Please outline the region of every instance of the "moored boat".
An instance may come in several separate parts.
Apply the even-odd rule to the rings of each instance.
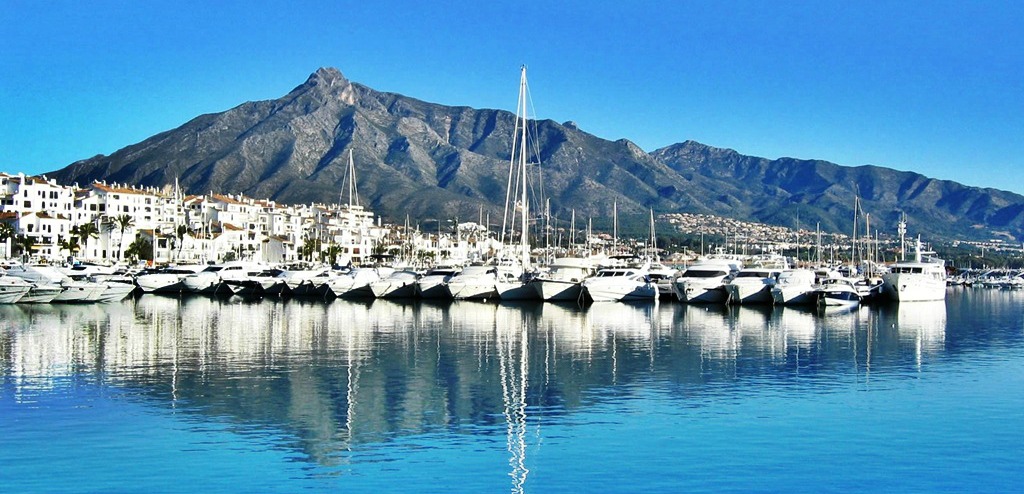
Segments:
[[[582,285],[585,296],[593,302],[622,301],[655,301],[659,298],[657,285],[648,277],[647,266],[641,267],[625,267],[607,268],[599,270],[596,275],[583,281]]]

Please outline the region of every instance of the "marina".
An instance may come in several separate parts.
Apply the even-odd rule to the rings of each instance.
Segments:
[[[851,308],[804,309],[784,306],[621,303],[581,306],[560,303],[276,298],[147,295],[107,304],[0,304],[0,416],[4,417],[5,439],[0,445],[0,481],[13,492],[151,491],[190,492],[199,484],[208,492],[366,491],[541,492],[576,489],[773,491],[788,490],[1009,491],[1019,486],[1016,463],[1021,421],[1010,420],[1024,404],[1024,296],[1020,291],[948,288],[945,302],[883,303]]]

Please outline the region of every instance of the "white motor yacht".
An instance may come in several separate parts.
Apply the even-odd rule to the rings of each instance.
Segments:
[[[881,292],[891,299],[902,302],[923,301],[934,301],[945,300],[946,292],[946,277],[944,260],[923,255],[920,240],[918,242],[914,261],[899,261],[889,267],[889,272],[882,275],[883,284]]]
[[[20,278],[7,276],[0,270],[0,304],[10,304],[18,302],[24,296],[29,293],[33,285],[27,281]]]
[[[662,264],[659,262],[651,264],[649,271],[649,278],[658,286],[659,298],[663,299],[672,299],[675,295],[672,289],[672,283],[676,276],[680,274],[679,270]]]
[[[498,280],[498,266],[492,265],[472,265],[464,267],[460,273],[452,277],[445,285],[448,294],[448,298],[456,300],[480,300],[493,299],[497,297],[496,284]]]
[[[808,269],[793,269],[781,271],[775,284],[771,289],[772,298],[775,304],[782,305],[814,305],[817,300],[816,273]]]
[[[626,267],[608,268],[599,270],[595,276],[585,279],[582,284],[583,290],[586,297],[595,302],[616,301],[656,301],[658,297],[658,287],[649,277],[646,266],[642,267]]]
[[[582,294],[582,284],[583,280],[595,274],[596,270],[594,264],[589,259],[577,257],[568,257],[566,258],[556,258],[549,266],[549,270],[536,277],[529,283],[536,291],[540,299],[547,301],[578,301]]]
[[[278,295],[282,292],[285,285],[285,280],[279,275],[283,272],[278,269],[266,269],[249,276],[238,279],[227,279],[223,280],[222,285],[233,294],[243,296],[270,295]]]
[[[776,283],[780,270],[757,267],[741,269],[724,287],[728,295],[728,302],[736,304],[769,304],[773,302],[771,290]]]
[[[232,261],[222,264],[212,265],[197,273],[184,277],[182,281],[187,289],[194,293],[212,294],[222,289],[232,291],[226,286],[221,285],[228,280],[240,281],[259,274],[269,268],[265,264],[248,261]]]
[[[337,297],[374,297],[370,284],[383,278],[390,276],[395,270],[390,267],[357,267],[328,281],[327,286],[332,294]]]
[[[829,277],[821,280],[820,286],[818,292],[818,304],[826,306],[858,306],[861,302],[861,295],[855,284],[857,280],[853,278],[843,277]]]
[[[453,277],[462,271],[461,267],[457,265],[445,264],[440,264],[429,270],[416,282],[417,286],[416,291],[418,297],[428,299],[437,299],[446,298],[449,296],[446,285]]]
[[[54,302],[93,302],[99,299],[105,287],[97,283],[86,281],[77,281],[72,279],[53,266],[37,264],[14,264],[6,268],[7,274],[24,280],[37,285],[55,285],[61,287],[61,292],[50,301]]]
[[[725,303],[728,295],[724,288],[724,284],[728,282],[735,271],[738,271],[739,267],[735,261],[731,261],[715,259],[708,259],[696,263],[687,268],[672,281],[672,289],[679,301],[687,303],[709,303],[714,304]]]
[[[416,296],[417,281],[420,277],[420,273],[411,269],[403,269],[401,270],[396,270],[387,277],[370,283],[370,288],[375,298],[411,298]]]
[[[51,284],[41,284],[31,283],[31,287],[28,293],[27,293],[17,300],[17,303],[21,304],[48,303],[53,301],[63,290],[62,286]]]
[[[200,272],[206,267],[202,265],[177,265],[167,267],[153,272],[141,274],[135,277],[135,284],[145,293],[180,293],[187,290],[182,280],[185,277]]]
[[[303,297],[321,294],[326,291],[325,283],[338,275],[327,266],[320,266],[318,267],[303,269],[290,269],[286,270],[280,275],[284,280],[287,291],[290,295]]]

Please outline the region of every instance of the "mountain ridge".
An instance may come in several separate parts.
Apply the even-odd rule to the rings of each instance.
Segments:
[[[350,82],[337,68],[320,68],[280,99],[245,102],[226,111],[200,115],[179,126],[112,153],[81,160],[46,175],[66,183],[99,180],[158,186],[178,181],[188,193],[227,192],[267,198],[284,203],[336,202],[342,189],[349,151],[353,152],[361,196],[369,207],[391,220],[477,217],[483,211],[500,215],[516,115],[504,110],[440,105]],[[565,220],[574,208],[579,217],[610,218],[614,206],[623,215],[643,216],[647,211],[707,213],[787,226],[820,224],[827,231],[851,231],[855,196],[876,227],[893,232],[900,214],[907,213],[911,232],[943,237],[988,238],[1006,231],[1015,239],[1024,238],[1024,196],[996,189],[972,187],[919,174],[869,165],[850,167],[819,160],[759,158],[689,140],[646,152],[627,139],[610,141],[588,134],[573,123],[534,119],[544,187],[553,214]]]

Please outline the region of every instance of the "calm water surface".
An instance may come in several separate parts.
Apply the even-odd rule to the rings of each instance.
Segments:
[[[549,304],[416,303],[143,297],[112,305],[0,306],[0,483],[6,492],[285,492],[307,491],[514,492],[604,491],[679,492],[1021,491],[1024,487],[1024,293],[952,288],[946,302],[868,307],[842,312],[656,305],[597,304],[587,308]]]

